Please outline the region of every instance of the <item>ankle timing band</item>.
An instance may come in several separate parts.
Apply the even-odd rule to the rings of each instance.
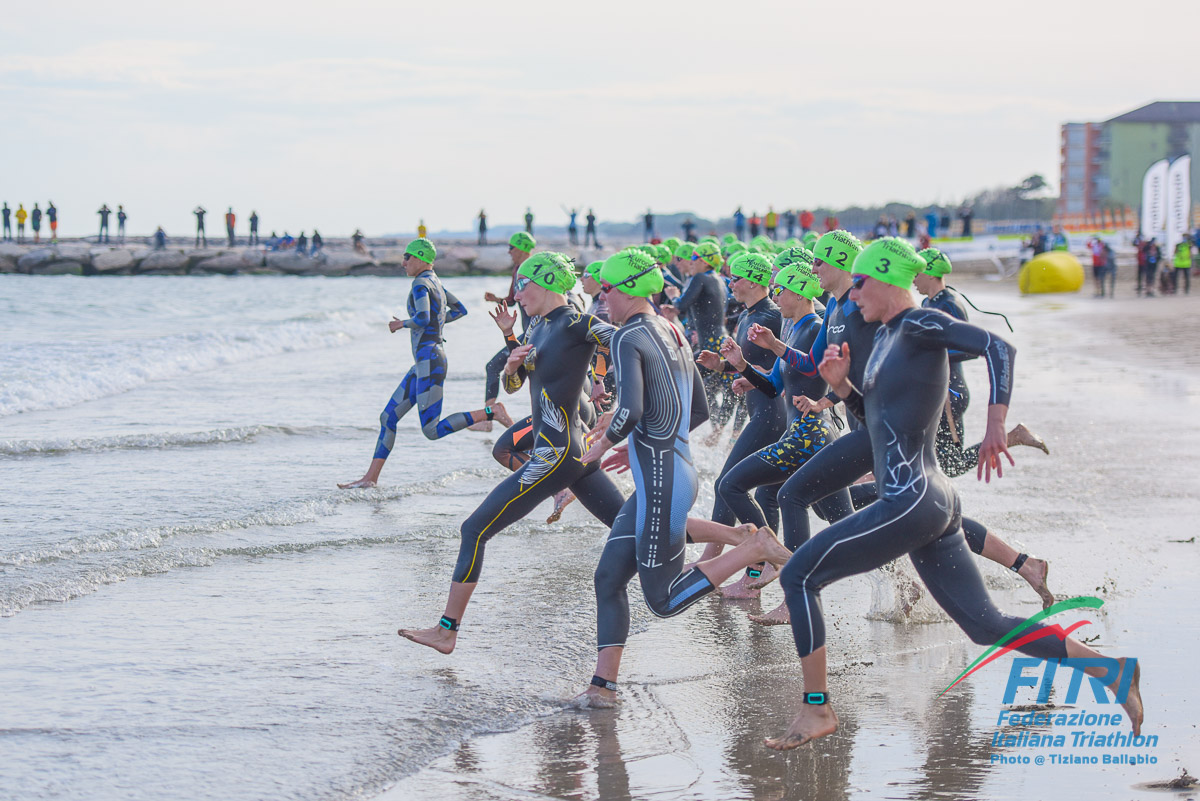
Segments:
[[[802,700],[804,704],[815,705],[824,705],[828,703],[830,695],[827,691],[822,692],[804,692]]]
[[[492,406],[485,406],[484,409],[485,414],[488,420],[494,420],[494,412]]]
[[[591,680],[590,685],[616,692],[618,688],[617,683],[605,679],[597,675],[594,675]]]
[[[458,620],[444,616],[442,616],[438,625],[443,628],[450,631],[458,631],[459,627]]]
[[[1028,554],[1020,553],[1010,568],[1009,568],[1012,572],[1017,573],[1028,559]]]

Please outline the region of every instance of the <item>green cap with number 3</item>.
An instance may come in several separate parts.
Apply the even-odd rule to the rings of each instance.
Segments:
[[[904,289],[911,288],[915,275],[924,271],[927,265],[908,241],[897,237],[885,237],[874,241],[863,249],[854,262],[852,273],[858,275],[864,275]]]
[[[824,234],[817,241],[813,251],[814,258],[842,270],[849,272],[853,265],[857,256],[863,249],[863,243],[847,231],[839,229]]]

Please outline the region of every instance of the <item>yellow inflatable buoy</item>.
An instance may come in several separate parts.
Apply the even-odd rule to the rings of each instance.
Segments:
[[[1052,251],[1038,255],[1021,268],[1018,278],[1019,289],[1023,294],[1042,293],[1076,292],[1082,288],[1085,282],[1084,268],[1076,257],[1067,252],[1059,251]]]

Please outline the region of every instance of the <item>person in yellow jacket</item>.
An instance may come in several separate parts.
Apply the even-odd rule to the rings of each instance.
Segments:
[[[25,236],[24,232],[25,228],[25,223],[29,213],[24,209],[23,204],[19,204],[18,209],[15,214],[17,222],[17,242],[22,244],[25,240]]]
[[[766,234],[771,240],[777,240],[778,214],[774,211],[773,206],[769,206],[769,210],[764,219]]]
[[[1189,295],[1190,287],[1190,271],[1192,266],[1191,241],[1186,237],[1176,245],[1173,256],[1173,263],[1174,269],[1171,276],[1172,293],[1177,292],[1180,273],[1184,280],[1184,293]]]

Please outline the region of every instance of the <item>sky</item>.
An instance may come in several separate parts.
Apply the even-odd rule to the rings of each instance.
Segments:
[[[1103,120],[1156,100],[1200,100],[1195,32],[1200,29],[1200,4],[1192,0],[1145,0],[1136,4],[1095,2],[915,3],[705,2],[412,2],[207,0],[203,3],[60,0],[51,6],[17,6],[0,23],[0,199],[11,205],[56,202],[63,236],[92,233],[100,204],[124,204],[134,233],[190,234],[197,203],[208,209],[211,234],[228,206],[243,220],[256,210],[264,233],[320,229],[325,237],[413,231],[420,218],[433,230],[468,230],[482,207],[493,225],[518,222],[529,205],[541,225],[563,225],[565,207],[594,208],[600,220],[631,221],[647,209],[725,217],[739,204],[745,211],[892,202],[955,203],[978,191],[1040,173],[1057,186],[1060,123]]]

